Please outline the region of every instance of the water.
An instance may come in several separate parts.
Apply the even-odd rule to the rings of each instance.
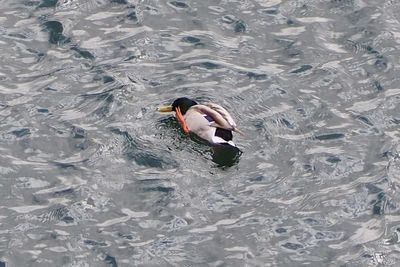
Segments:
[[[399,86],[400,2],[393,0],[314,0],[170,1],[146,0],[1,0],[0,7],[0,266],[358,266],[395,266],[399,260],[400,210],[400,158],[399,154],[400,92]],[[154,112],[157,106],[168,103],[180,96],[219,103],[228,108],[246,137],[235,136],[235,141],[243,152],[238,162],[231,167],[214,164],[210,148],[198,140],[186,137],[173,116]]]

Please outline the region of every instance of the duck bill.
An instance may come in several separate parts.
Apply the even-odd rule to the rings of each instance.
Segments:
[[[173,111],[173,107],[170,105],[166,105],[168,106],[162,106],[158,107],[157,111],[158,110],[160,112],[171,112]]]

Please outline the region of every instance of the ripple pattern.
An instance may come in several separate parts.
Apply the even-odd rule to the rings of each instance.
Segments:
[[[3,0],[0,9],[0,173],[0,266],[374,266],[395,266],[399,262],[400,210],[400,163],[399,146],[400,102],[398,49],[400,42],[400,2],[392,0],[314,0],[180,1],[93,0]],[[245,136],[234,139],[244,153],[233,166],[219,166],[213,162],[210,148],[200,140],[184,136],[174,116],[155,113],[157,105],[168,103],[181,96],[220,103],[232,113]]]

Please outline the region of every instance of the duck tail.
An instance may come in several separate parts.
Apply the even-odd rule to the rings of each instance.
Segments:
[[[230,141],[231,142],[226,142],[213,145],[213,153],[212,155],[213,161],[221,166],[231,166],[237,163],[239,159],[243,152],[232,142]]]

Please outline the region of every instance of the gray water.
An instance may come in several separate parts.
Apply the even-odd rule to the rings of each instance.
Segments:
[[[394,0],[191,0],[185,1],[127,0],[0,0],[0,266],[345,266],[394,266],[400,262],[400,144],[400,89],[399,85],[400,1]],[[213,161],[210,147],[183,134],[173,114],[160,114],[155,111],[157,106],[168,103],[181,96],[219,103],[231,112],[245,136],[235,136],[235,141],[243,153],[234,166],[220,166]]]

